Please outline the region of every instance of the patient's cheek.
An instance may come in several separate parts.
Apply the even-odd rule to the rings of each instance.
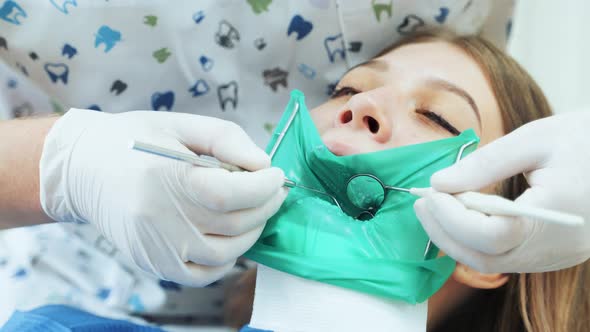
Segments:
[[[334,126],[334,121],[337,111],[337,109],[333,106],[328,105],[325,103],[311,110],[310,114],[313,121],[320,135],[326,131]]]

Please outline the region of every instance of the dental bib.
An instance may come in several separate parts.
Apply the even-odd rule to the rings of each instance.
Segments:
[[[320,191],[320,193],[296,187],[290,189],[289,195],[277,213],[270,219],[256,244],[246,253],[246,257],[271,268],[301,277],[382,297],[414,304],[425,301],[441,287],[454,270],[455,263],[449,256],[437,257],[439,249],[434,246],[428,249],[429,239],[412,209],[416,197],[408,193],[388,190],[383,196],[382,187],[370,182],[365,185],[360,181],[354,186],[349,185],[351,179],[360,174],[372,175],[386,185],[404,188],[428,187],[431,174],[454,163],[461,148],[472,142],[463,152],[463,156],[474,150],[479,140],[473,130],[467,130],[456,137],[364,154],[341,156],[333,155],[323,143],[306,107],[303,93],[296,90],[291,93],[291,99],[267,149],[268,153],[279,142],[272,159],[272,165],[283,169],[287,178],[298,184]],[[357,206],[377,200],[382,202],[369,219],[361,220],[356,218],[364,212]]]

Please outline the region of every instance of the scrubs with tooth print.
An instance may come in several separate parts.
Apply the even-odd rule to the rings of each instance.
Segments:
[[[415,31],[432,27],[443,27],[462,34],[482,34],[503,47],[510,31],[513,0],[441,0],[433,1],[376,0],[370,1],[341,0],[278,1],[273,0],[218,1],[111,0],[107,1],[46,0],[0,0],[0,120],[63,112],[73,107],[106,112],[122,112],[134,110],[152,110],[156,112],[184,112],[221,118],[236,122],[261,146],[265,145],[289,98],[289,90],[299,89],[304,92],[311,108],[326,99],[342,74],[351,67],[369,59],[391,43]],[[15,309],[27,310],[48,303],[70,304],[101,315],[120,318],[132,315],[182,317],[183,321],[216,322],[222,320],[223,288],[228,283],[223,280],[201,289],[192,289],[147,275],[118,255],[117,250],[88,225],[51,224],[10,230],[0,232],[0,326]],[[228,277],[234,276],[247,267],[241,262]]]

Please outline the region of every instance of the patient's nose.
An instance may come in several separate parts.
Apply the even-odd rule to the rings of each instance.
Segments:
[[[357,94],[350,99],[343,110],[338,113],[336,121],[337,126],[349,126],[356,129],[362,129],[375,140],[380,143],[385,143],[390,139],[392,132],[392,125],[391,121],[386,115],[385,111],[378,105],[370,97],[363,94]]]

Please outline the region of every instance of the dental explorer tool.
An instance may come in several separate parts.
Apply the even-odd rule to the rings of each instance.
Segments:
[[[236,172],[247,171],[241,167],[220,161],[210,156],[193,154],[178,151],[135,140],[131,142],[130,147],[135,150],[163,157],[170,159],[182,161],[197,166],[211,168],[220,168],[225,169],[231,172]],[[295,187],[314,192],[328,197],[339,207],[341,206],[336,199],[332,195],[316,189],[301,185],[289,179],[285,178],[284,186],[291,188]]]

